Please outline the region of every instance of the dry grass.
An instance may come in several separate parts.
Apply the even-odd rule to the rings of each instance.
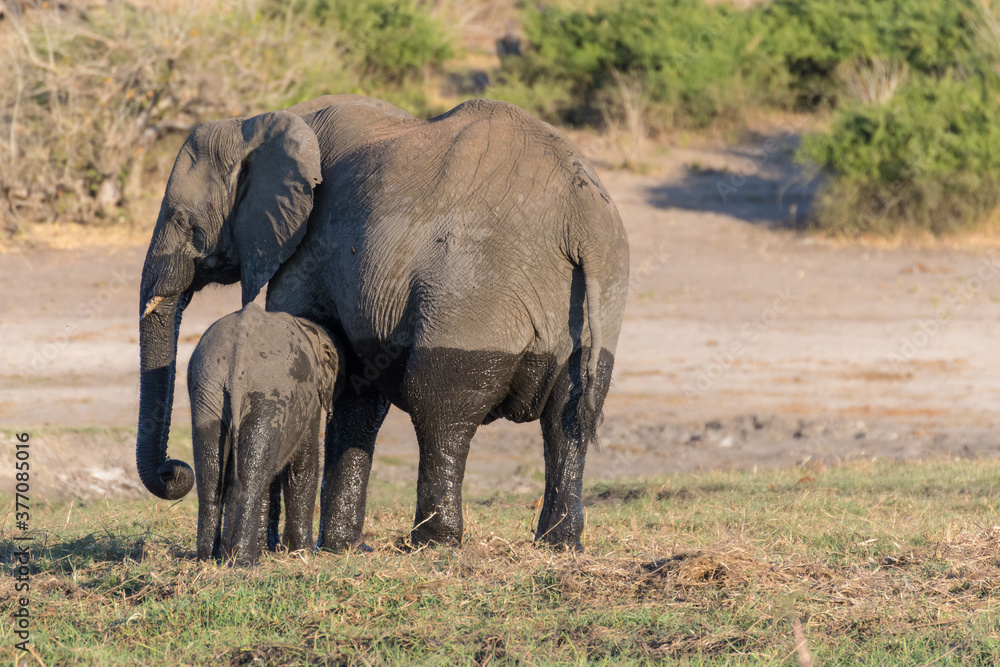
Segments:
[[[138,3],[117,0],[70,8],[42,2],[38,9],[10,15],[0,23],[0,56],[7,65],[0,70],[0,226],[9,236],[33,223],[72,222],[97,225],[131,223],[135,205],[152,191],[160,195],[172,158],[164,168],[161,152],[177,152],[169,136],[184,136],[201,120],[254,113],[296,101],[300,91],[327,84],[320,92],[338,92],[342,78],[338,43],[313,26],[290,31],[281,19],[256,13],[257,2]]]
[[[466,507],[466,542],[462,549],[426,549],[406,554],[394,546],[411,521],[411,495],[383,488],[370,503],[366,534],[374,553],[277,555],[248,571],[194,561],[195,501],[37,508],[36,574],[33,581],[36,648],[49,665],[82,661],[98,664],[408,664],[655,664],[670,660],[692,665],[707,664],[990,664],[1000,657],[1000,623],[994,614],[1000,587],[1000,523],[995,488],[996,462],[982,462],[860,466],[813,471],[814,481],[797,485],[801,470],[680,476],[664,481],[592,488],[585,499],[588,515],[587,554],[577,555],[536,548],[528,539],[535,516],[529,496],[500,496],[470,500]],[[8,522],[1,553],[9,563],[11,545]],[[0,581],[0,596],[12,596],[12,579]],[[10,650],[10,637],[0,635],[0,657]]]
[[[646,117],[649,105],[641,80],[614,70],[612,74],[616,85],[617,94],[604,105],[603,115],[605,130],[611,141],[620,147],[625,156],[623,167],[633,171],[641,171],[648,168],[645,164],[647,135],[647,126]]]
[[[908,69],[906,64],[877,57],[867,60],[857,57],[853,63],[846,63],[840,72],[840,77],[849,93],[853,98],[866,104],[883,105],[890,101],[907,77]]]

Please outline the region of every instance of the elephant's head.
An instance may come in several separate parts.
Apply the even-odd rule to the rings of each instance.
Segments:
[[[140,343],[141,363],[140,402],[137,445],[137,467],[142,482],[151,493],[163,499],[179,499],[191,489],[195,478],[188,464],[166,458],[175,373],[177,338],[182,312],[194,292],[209,284],[242,282],[243,304],[250,303],[302,240],[313,204],[313,188],[321,181],[319,146],[314,132],[295,114],[279,111],[247,119],[211,121],[197,127],[181,148],[169,180],[143,268],[140,292]]]

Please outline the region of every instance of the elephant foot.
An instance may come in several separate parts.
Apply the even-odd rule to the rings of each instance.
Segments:
[[[254,553],[254,555],[238,553],[222,559],[220,564],[227,567],[234,568],[252,568],[259,564],[259,554]]]
[[[535,545],[545,545],[557,550],[568,551],[579,553],[584,552],[581,540],[583,529],[582,510],[578,515],[572,512],[564,513],[554,521],[547,521],[543,518],[540,522],[535,539]],[[543,512],[543,516],[551,517],[553,514]]]
[[[536,538],[534,542],[536,546],[549,548],[558,551],[565,551],[581,554],[585,551],[582,543],[579,539],[566,541],[559,541],[546,537],[541,538]]]
[[[335,553],[342,553],[352,551],[363,553],[373,553],[373,548],[366,544],[361,536],[356,538],[348,538],[326,539],[316,544],[316,549],[320,551]]]
[[[441,546],[457,548],[461,546],[462,540],[461,535],[453,532],[437,531],[428,530],[424,527],[412,529],[409,535],[398,539],[396,543],[397,548],[403,551],[416,551],[425,547],[437,547]]]
[[[375,550],[364,542],[364,541],[360,541],[353,544],[342,550],[351,553],[357,553],[366,554],[373,553]]]

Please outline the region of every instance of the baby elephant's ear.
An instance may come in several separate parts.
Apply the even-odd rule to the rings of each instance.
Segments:
[[[325,328],[298,317],[297,321],[312,343],[319,366],[317,370],[318,389],[321,405],[327,410],[327,420],[331,419],[333,399],[340,393],[344,373],[340,361],[340,355],[332,338]]]

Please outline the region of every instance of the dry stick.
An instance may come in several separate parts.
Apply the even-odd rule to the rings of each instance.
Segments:
[[[46,667],[46,665],[42,659],[35,651],[30,644],[26,646],[30,653],[35,659],[41,667]]]
[[[963,647],[963,644],[959,644],[954,646],[948,651],[933,659],[920,665],[919,667],[929,667],[937,663],[946,657],[957,651],[961,647]]]
[[[12,111],[10,131],[10,159],[12,170],[17,163],[17,126],[21,100],[24,86],[22,65],[14,59],[17,76],[17,86],[14,107]]]
[[[807,646],[803,628],[801,624],[800,619],[796,616],[791,616],[791,621],[792,629],[795,642],[795,646],[798,656],[799,667],[812,667],[812,660]]]
[[[11,27],[16,35],[32,65],[42,70],[52,71],[52,66],[39,58],[31,44],[31,40],[26,29],[23,24],[22,20],[11,20]]]

